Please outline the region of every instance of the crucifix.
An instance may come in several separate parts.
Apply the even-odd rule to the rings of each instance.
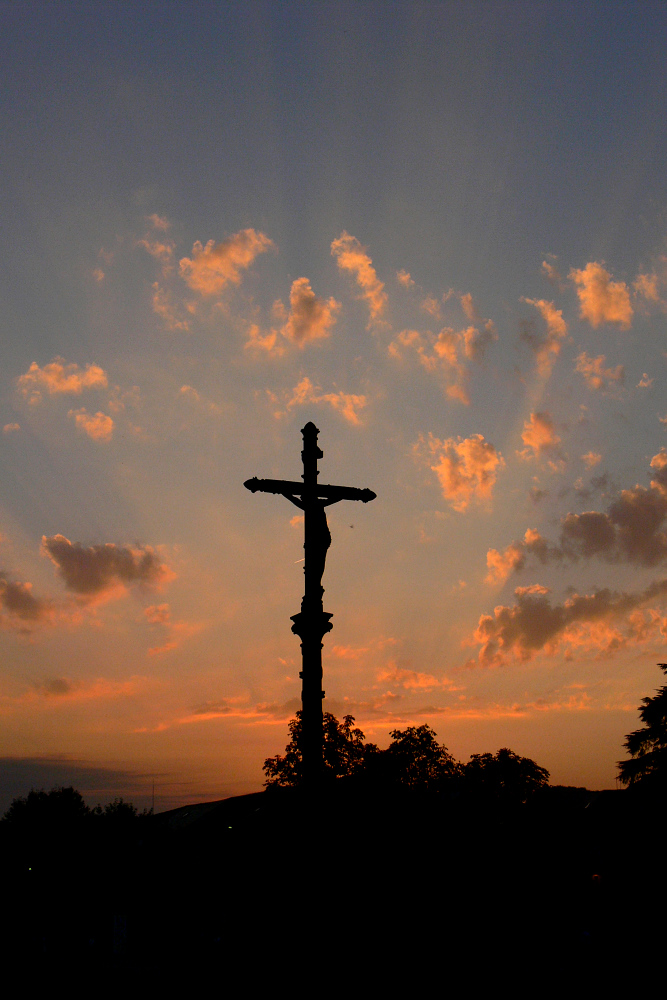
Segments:
[[[332,614],[324,612],[322,599],[324,591],[321,582],[331,538],[324,509],[342,500],[354,500],[366,503],[376,498],[376,494],[369,489],[318,484],[317,461],[324,456],[317,443],[319,429],[309,421],[302,430],[303,440],[303,483],[253,477],[243,484],[252,492],[262,492],[282,495],[304,512],[305,587],[300,612],[290,618],[293,622],[292,631],[301,638],[302,662],[302,721],[303,741],[302,754],[305,784],[311,787],[317,785],[323,771],[322,650],[323,635],[332,629]]]

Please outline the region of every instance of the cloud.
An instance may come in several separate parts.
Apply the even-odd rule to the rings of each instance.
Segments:
[[[477,361],[481,360],[489,345],[498,339],[495,325],[493,320],[483,318],[476,306],[471,293],[460,294],[460,303],[463,311],[468,320],[474,325],[461,332],[463,339],[463,348],[465,356],[470,360]],[[451,290],[443,297],[446,302],[451,294]]]
[[[73,543],[61,534],[42,538],[42,552],[51,559],[69,591],[88,599],[133,584],[158,586],[174,578],[173,572],[163,563],[155,550],[149,546],[132,546],[109,543],[85,547],[80,543]]]
[[[588,468],[591,468],[600,463],[602,459],[602,455],[593,451],[589,451],[589,452],[581,456],[581,460],[585,463]]]
[[[32,404],[41,402],[43,392],[49,395],[64,394],[80,395],[85,389],[98,389],[107,388],[109,378],[102,368],[95,364],[88,364],[83,370],[75,363],[67,363],[61,357],[56,357],[42,368],[35,362],[31,363],[28,371],[17,379],[17,386],[22,395]]]
[[[614,369],[604,367],[606,359],[604,355],[593,358],[589,357],[586,352],[582,352],[577,358],[576,371],[582,374],[589,388],[596,390],[609,390],[614,383],[623,385],[625,373],[623,365],[619,365]]]
[[[380,684],[389,684],[400,687],[406,690],[431,690],[435,688],[440,688],[450,691],[459,691],[464,689],[455,685],[446,677],[438,678],[433,675],[408,669],[398,667],[394,661],[390,661],[388,666],[380,668],[377,674],[377,679]]]
[[[527,554],[536,556],[542,564],[563,560],[573,561],[597,557],[611,563],[625,563],[651,567],[667,562],[667,534],[664,529],[667,516],[667,450],[662,449],[650,461],[653,476],[649,488],[638,485],[620,492],[605,511],[590,510],[579,513],[567,513],[561,522],[558,543],[554,546],[547,544],[539,535],[529,541],[528,531],[523,542],[514,542],[502,553],[493,550],[486,556],[492,582],[503,582],[511,572],[517,571],[525,567]],[[606,487],[608,478],[602,476],[592,482],[592,486]],[[590,495],[593,490],[578,493]]]
[[[547,378],[551,373],[555,359],[560,354],[562,343],[568,334],[568,327],[561,310],[557,309],[552,301],[539,299],[522,298],[521,301],[533,306],[540,312],[546,324],[546,335],[538,336],[530,326],[525,327],[522,334],[523,338],[530,344],[535,353],[539,375]]]
[[[159,605],[152,605],[144,609],[144,617],[151,626],[164,628],[166,636],[162,644],[148,649],[148,655],[153,656],[165,653],[176,649],[187,639],[201,632],[205,628],[205,623],[178,621],[173,621],[169,604],[164,603]]]
[[[550,466],[554,471],[561,470],[565,457],[560,446],[562,440],[556,433],[551,415],[546,411],[531,413],[529,420],[525,421],[522,436],[522,441],[526,447],[522,451],[517,453],[524,460],[537,459],[547,456],[553,456],[549,461]]]
[[[528,528],[525,533],[524,540],[512,542],[502,553],[495,549],[488,549],[486,560],[488,571],[485,582],[489,584],[498,586],[503,585],[511,574],[525,568],[527,554],[533,554],[544,564],[551,554],[546,541],[536,530]]]
[[[667,303],[660,293],[667,282],[667,257],[661,256],[659,260],[659,274],[655,270],[651,273],[639,274],[633,283],[633,287],[638,298],[643,301],[643,311],[647,312],[646,304],[658,306],[663,312],[667,312]]]
[[[468,406],[469,399],[466,387],[469,372],[466,360],[480,361],[489,343],[497,338],[491,321],[487,321],[487,326],[482,330],[472,326],[456,332],[452,327],[445,327],[435,336],[430,330],[424,333],[408,329],[401,331],[388,347],[388,353],[393,358],[402,359],[406,351],[414,351],[420,363],[427,371],[443,375],[445,380],[445,392],[450,397]]]
[[[144,238],[137,241],[137,245],[143,248],[153,257],[159,260],[164,264],[168,264],[172,261],[175,245],[172,241],[162,242],[158,240],[148,238]]]
[[[179,399],[188,403],[193,410],[204,415],[212,417],[219,417],[224,413],[225,408],[202,394],[189,385],[183,385],[179,390],[178,395]]]
[[[188,331],[191,325],[189,320],[183,316],[179,309],[174,303],[172,298],[169,292],[160,286],[158,282],[153,282],[152,289],[151,304],[153,312],[161,318],[169,330],[179,330]]]
[[[179,270],[182,277],[191,289],[206,297],[221,293],[229,284],[238,285],[242,278],[242,272],[250,267],[258,255],[267,251],[275,245],[265,234],[249,228],[239,232],[217,244],[210,239],[204,247],[198,240],[193,246],[192,259],[185,257],[180,261]]]
[[[341,391],[336,393],[321,393],[320,387],[313,384],[306,375],[296,386],[291,397],[285,405],[288,411],[294,407],[309,404],[328,404],[350,423],[357,426],[361,423],[359,413],[368,403],[367,396],[345,393]]]
[[[541,265],[541,271],[550,283],[562,290],[563,288],[563,280],[555,264],[544,260]]]
[[[528,661],[539,653],[553,655],[559,652],[571,657],[576,649],[590,649],[611,653],[631,642],[645,641],[650,634],[662,629],[667,636],[667,621],[656,612],[650,628],[651,618],[632,616],[632,612],[653,601],[662,601],[667,593],[667,579],[652,584],[639,594],[616,593],[604,588],[589,595],[573,594],[561,604],[551,604],[546,587],[536,585],[515,589],[516,603],[511,606],[496,606],[493,615],[482,615],[469,642],[480,646],[478,662],[481,666],[499,666],[511,660]]]
[[[642,377],[638,383],[636,387],[647,388],[651,387],[654,381],[654,378],[648,376],[647,373],[643,373]]]
[[[505,465],[502,455],[480,434],[475,434],[468,438],[449,438],[443,441],[429,434],[427,441],[421,436],[415,447],[415,454],[425,456],[431,468],[436,474],[441,487],[443,496],[456,511],[464,512],[472,502],[490,501],[499,470]]]
[[[8,423],[3,426],[3,434],[7,436],[20,431],[20,425],[17,423]]]
[[[105,279],[105,273],[100,267],[93,269],[92,274],[96,282],[100,285]]]
[[[321,299],[316,296],[307,278],[301,276],[292,283],[290,294],[290,312],[280,332],[291,342],[303,348],[307,342],[328,337],[336,321],[341,304],[332,297],[327,300]]]
[[[100,411],[94,414],[89,414],[85,408],[77,410],[68,410],[68,416],[74,419],[78,430],[79,430],[93,440],[107,442],[111,440],[114,428],[114,422],[112,418]]]
[[[441,319],[440,303],[432,295],[427,295],[420,304],[420,309],[432,316],[437,320]]]
[[[335,239],[331,245],[331,253],[335,257],[340,270],[347,271],[354,276],[357,284],[361,291],[361,296],[366,302],[370,313],[369,327],[381,319],[387,305],[387,296],[384,290],[384,285],[378,278],[371,259],[366,250],[355,237],[344,231],[339,238]]]
[[[167,231],[170,227],[170,222],[166,217],[162,217],[155,213],[154,213],[146,217],[151,224],[153,228],[162,231]]]
[[[0,572],[0,606],[4,612],[13,618],[28,622],[33,622],[41,620],[50,615],[52,608],[51,602],[35,597],[32,591],[32,584],[28,582],[10,581],[5,573]]]
[[[48,678],[41,682],[37,682],[33,685],[34,689],[43,693],[48,697],[62,697],[68,695],[73,689],[72,683],[66,678]]]
[[[161,624],[168,624],[171,620],[171,613],[169,604],[165,603],[160,605],[152,605],[145,608],[143,613],[147,621],[152,625]]]
[[[611,323],[619,325],[621,329],[627,329],[632,325],[633,309],[628,288],[625,282],[612,282],[610,273],[599,262],[590,262],[582,269],[570,269],[569,278],[575,283],[580,305],[580,314],[594,329],[604,323]]]
[[[396,272],[396,279],[403,287],[408,288],[413,287],[415,283],[410,274],[406,270],[402,269]]]

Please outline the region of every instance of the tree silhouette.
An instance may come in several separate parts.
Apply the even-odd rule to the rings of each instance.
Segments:
[[[374,744],[364,744],[364,733],[359,729],[354,727],[354,718],[351,714],[344,717],[343,722],[339,722],[332,713],[325,712],[323,718],[323,754],[326,777],[335,778],[348,777],[362,769],[367,755],[378,750]],[[298,711],[295,718],[289,722],[290,740],[286,747],[285,754],[266,759],[263,766],[266,777],[265,785],[286,787],[299,785],[303,779],[303,733],[302,712]]]
[[[656,787],[664,788],[667,783],[667,684],[656,691],[655,696],[642,699],[639,714],[644,727],[627,735],[624,745],[631,758],[618,762],[619,778],[622,783],[629,786]],[[667,675],[667,663],[659,663],[658,665]]]
[[[520,756],[507,748],[502,748],[494,755],[488,753],[472,755],[470,761],[463,766],[463,776],[467,790],[482,797],[510,803],[523,803],[538,790],[547,786],[549,781],[549,771],[539,766],[532,759]]]
[[[13,800],[3,819],[8,826],[15,830],[29,829],[60,830],[65,831],[79,825],[89,816],[90,812],[79,792],[70,786],[55,788],[48,792],[32,789],[26,797],[18,797]]]
[[[436,734],[428,724],[417,727],[409,727],[404,730],[393,730],[390,734],[392,741],[387,750],[382,752],[382,769],[393,782],[404,786],[433,790],[441,786],[443,782],[460,774],[461,766],[449,752],[446,747],[437,742]]]

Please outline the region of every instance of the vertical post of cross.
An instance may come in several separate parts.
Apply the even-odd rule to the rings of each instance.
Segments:
[[[331,630],[331,614],[324,613],[322,600],[324,591],[321,582],[324,558],[330,540],[322,501],[317,496],[318,459],[324,456],[317,443],[319,431],[310,421],[302,430],[303,440],[302,456],[304,489],[302,495],[304,515],[305,585],[300,614],[292,616],[292,631],[301,638],[302,668],[300,675],[302,682],[302,754],[305,785],[312,788],[319,784],[323,771],[323,739],[322,640],[325,633]]]

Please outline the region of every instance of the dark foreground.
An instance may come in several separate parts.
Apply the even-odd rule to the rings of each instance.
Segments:
[[[274,790],[139,818],[112,833],[63,836],[2,831],[3,924],[0,939],[13,965],[54,982],[82,975],[103,975],[105,984],[141,979],[156,985],[184,973],[200,982],[228,982],[233,973],[253,982],[297,983],[310,974],[344,984],[387,983],[467,980],[504,982],[538,975],[542,981],[609,973],[662,954],[665,928],[665,814],[660,804],[627,791],[592,793],[584,789],[546,788],[526,805],[503,806],[414,793],[377,793],[340,786],[314,804],[292,789]]]

